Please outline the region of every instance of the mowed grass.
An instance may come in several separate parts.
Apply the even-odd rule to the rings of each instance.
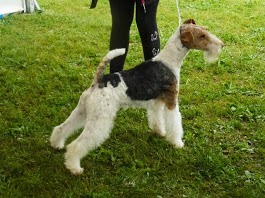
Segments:
[[[40,14],[28,14],[8,16],[0,21],[0,170],[0,197],[156,197],[170,198],[175,197],[265,197],[265,88],[264,84],[265,76],[264,52],[265,42],[264,10],[265,4],[263,0],[192,0],[180,1],[182,21],[193,17],[198,24],[208,26],[209,30],[223,40],[226,45],[218,62],[209,65],[204,62],[201,52],[193,51],[187,56],[181,71],[180,96],[180,104],[183,120],[185,148],[176,150],[162,138],[151,135],[144,110],[127,109],[119,111],[111,136],[101,147],[89,153],[81,162],[86,171],[80,176],[73,176],[64,168],[63,159],[65,150],[57,151],[50,148],[49,137],[53,127],[65,120],[77,103],[80,95],[90,84],[98,63],[108,51],[111,19],[108,1],[99,1],[97,9],[89,10],[90,1],[50,0],[37,0],[44,12]],[[161,1],[158,12],[158,23],[163,47],[178,25],[178,20],[175,1]],[[126,62],[126,68],[131,68],[143,60],[140,39],[134,22],[131,31],[130,49]]]

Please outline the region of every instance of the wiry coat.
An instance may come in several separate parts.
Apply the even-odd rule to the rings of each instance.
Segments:
[[[180,73],[180,68],[185,57],[190,49],[197,49],[205,51],[208,55],[209,59],[212,60],[217,57],[223,44],[219,39],[208,32],[203,27],[197,26],[193,20],[187,20],[171,37],[163,50],[157,56],[150,60],[142,63],[130,70],[118,72],[113,74],[103,75],[107,63],[113,58],[124,53],[124,49],[113,50],[104,57],[97,70],[92,86],[84,92],[81,96],[78,104],[66,121],[60,125],[54,128],[51,138],[51,145],[55,148],[63,148],[66,139],[79,128],[84,127],[83,131],[77,139],[67,146],[67,151],[65,155],[65,166],[74,174],[79,174],[83,172],[83,168],[80,167],[80,160],[85,156],[87,152],[97,147],[101,144],[108,138],[112,128],[114,119],[117,112],[121,107],[138,107],[147,109],[149,126],[153,132],[165,137],[173,145],[180,148],[184,146],[182,139],[183,133],[181,117],[178,105],[178,96]]]

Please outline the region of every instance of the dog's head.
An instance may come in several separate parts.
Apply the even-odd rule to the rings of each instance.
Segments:
[[[218,55],[219,55],[223,46],[224,45],[222,41],[214,35],[207,31],[206,27],[196,25],[195,21],[192,19],[188,19],[181,25],[180,30],[180,39],[183,45],[189,49],[195,49],[204,51],[204,57],[207,62],[212,62],[218,59]]]

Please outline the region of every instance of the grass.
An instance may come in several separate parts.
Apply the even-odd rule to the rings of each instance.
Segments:
[[[217,63],[208,65],[203,61],[201,52],[194,51],[189,54],[183,65],[181,79],[180,106],[183,118],[185,148],[180,150],[173,149],[164,139],[153,136],[148,128],[145,111],[132,109],[119,111],[111,137],[101,147],[90,153],[82,160],[82,166],[86,169],[82,176],[72,176],[63,165],[63,151],[54,151],[49,144],[49,137],[53,128],[64,120],[75,106],[82,91],[89,86],[98,63],[108,50],[111,22],[108,1],[99,1],[97,9],[88,10],[89,2],[85,1],[56,0],[38,0],[44,12],[40,14],[28,14],[8,16],[0,21],[0,99],[0,197],[158,197],[256,197],[263,197],[265,192],[265,94],[264,40],[265,36],[264,19],[264,0],[210,0],[180,1],[180,5],[182,20],[193,18],[200,24],[208,26],[210,31],[222,39],[226,45]],[[175,1],[160,1],[158,18],[162,47],[178,25]],[[135,23],[132,25],[130,49],[126,62],[126,68],[130,68],[143,60],[140,40]]]

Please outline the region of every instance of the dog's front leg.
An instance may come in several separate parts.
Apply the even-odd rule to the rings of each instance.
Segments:
[[[177,148],[181,148],[185,145],[184,144],[182,140],[183,134],[182,122],[181,113],[179,112],[179,108],[177,103],[176,106],[174,109],[170,110],[166,108],[165,109],[165,115],[166,129],[167,133],[166,134],[166,138],[171,144]]]
[[[150,129],[156,134],[160,136],[164,137],[166,133],[165,130],[165,114],[164,110],[165,106],[164,103],[160,102],[155,102],[155,103],[149,106],[147,110],[148,121]]]

